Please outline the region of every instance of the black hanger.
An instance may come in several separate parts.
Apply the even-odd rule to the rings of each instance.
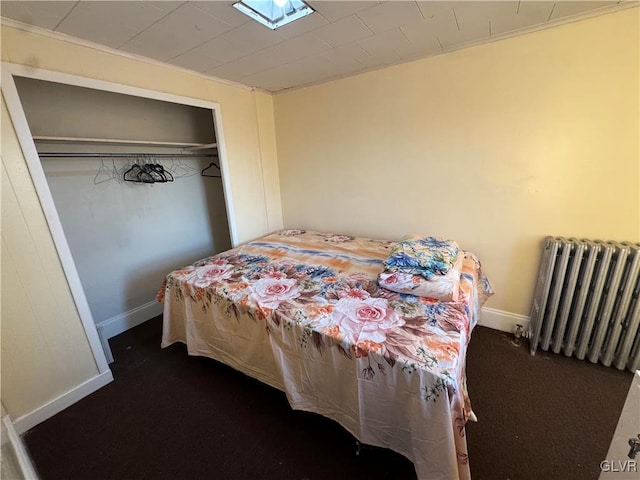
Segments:
[[[154,182],[158,182],[163,183],[167,182],[167,179],[162,170],[158,169],[155,164],[147,163],[143,165],[142,169],[152,178]]]
[[[124,172],[123,177],[125,181],[141,183],[154,183],[155,181],[153,176],[142,168],[138,163],[134,163],[128,170]]]
[[[140,166],[136,163],[134,163],[130,168],[123,173],[123,178],[125,181],[134,182],[139,182],[138,178],[138,174],[140,170]]]
[[[217,178],[222,178],[221,175],[213,175],[206,173],[205,172],[212,167],[214,167],[219,170],[220,170],[220,168],[215,162],[211,162],[208,166],[201,171],[201,175],[206,177]]]
[[[161,175],[163,176],[165,182],[173,182],[174,180],[173,176],[169,171],[165,169],[163,165],[159,163],[155,163],[157,164],[153,164],[153,168]]]

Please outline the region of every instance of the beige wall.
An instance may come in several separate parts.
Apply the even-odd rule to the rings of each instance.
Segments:
[[[2,132],[2,364],[2,401],[13,419],[30,412],[96,375],[97,370],[63,273],[35,191],[3,103]],[[17,29],[2,26],[2,61],[25,65],[220,103],[239,242],[245,242],[282,226],[273,122],[273,108],[271,100],[244,88],[239,88],[173,69],[134,60]]]
[[[2,105],[2,131],[1,238],[1,366],[2,402],[13,419],[32,411],[98,374],[98,370],[88,343],[43,213],[3,100]]]
[[[450,237],[480,256],[497,293],[486,306],[514,313],[528,315],[543,237],[548,234],[619,240],[640,241],[639,102],[638,8],[604,16],[275,96],[277,139],[284,221],[286,227],[299,227],[393,239],[414,232]]]
[[[262,162],[262,173],[264,180],[266,198],[270,200],[266,203],[267,209],[268,230],[271,231],[281,229],[283,224],[282,213],[282,207],[280,193],[279,172],[278,168],[274,112],[273,95],[262,93],[256,93],[256,108],[258,119],[258,124],[261,152],[261,156],[268,161]]]

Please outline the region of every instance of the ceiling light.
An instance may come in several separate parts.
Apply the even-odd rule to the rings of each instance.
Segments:
[[[302,0],[241,0],[233,4],[234,7],[255,20],[273,30],[314,12],[314,10]]]

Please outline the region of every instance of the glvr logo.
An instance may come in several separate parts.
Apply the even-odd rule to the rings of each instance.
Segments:
[[[638,473],[638,466],[636,460],[627,460],[621,461],[617,460],[613,461],[605,460],[600,463],[600,468],[602,472],[610,472],[615,473],[619,472],[624,473]]]

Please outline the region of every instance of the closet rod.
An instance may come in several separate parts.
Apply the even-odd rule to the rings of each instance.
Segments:
[[[180,158],[189,157],[194,158],[213,157],[217,157],[217,155],[212,153],[95,153],[63,152],[43,152],[38,154],[40,158],[142,158],[146,159],[151,158]]]

